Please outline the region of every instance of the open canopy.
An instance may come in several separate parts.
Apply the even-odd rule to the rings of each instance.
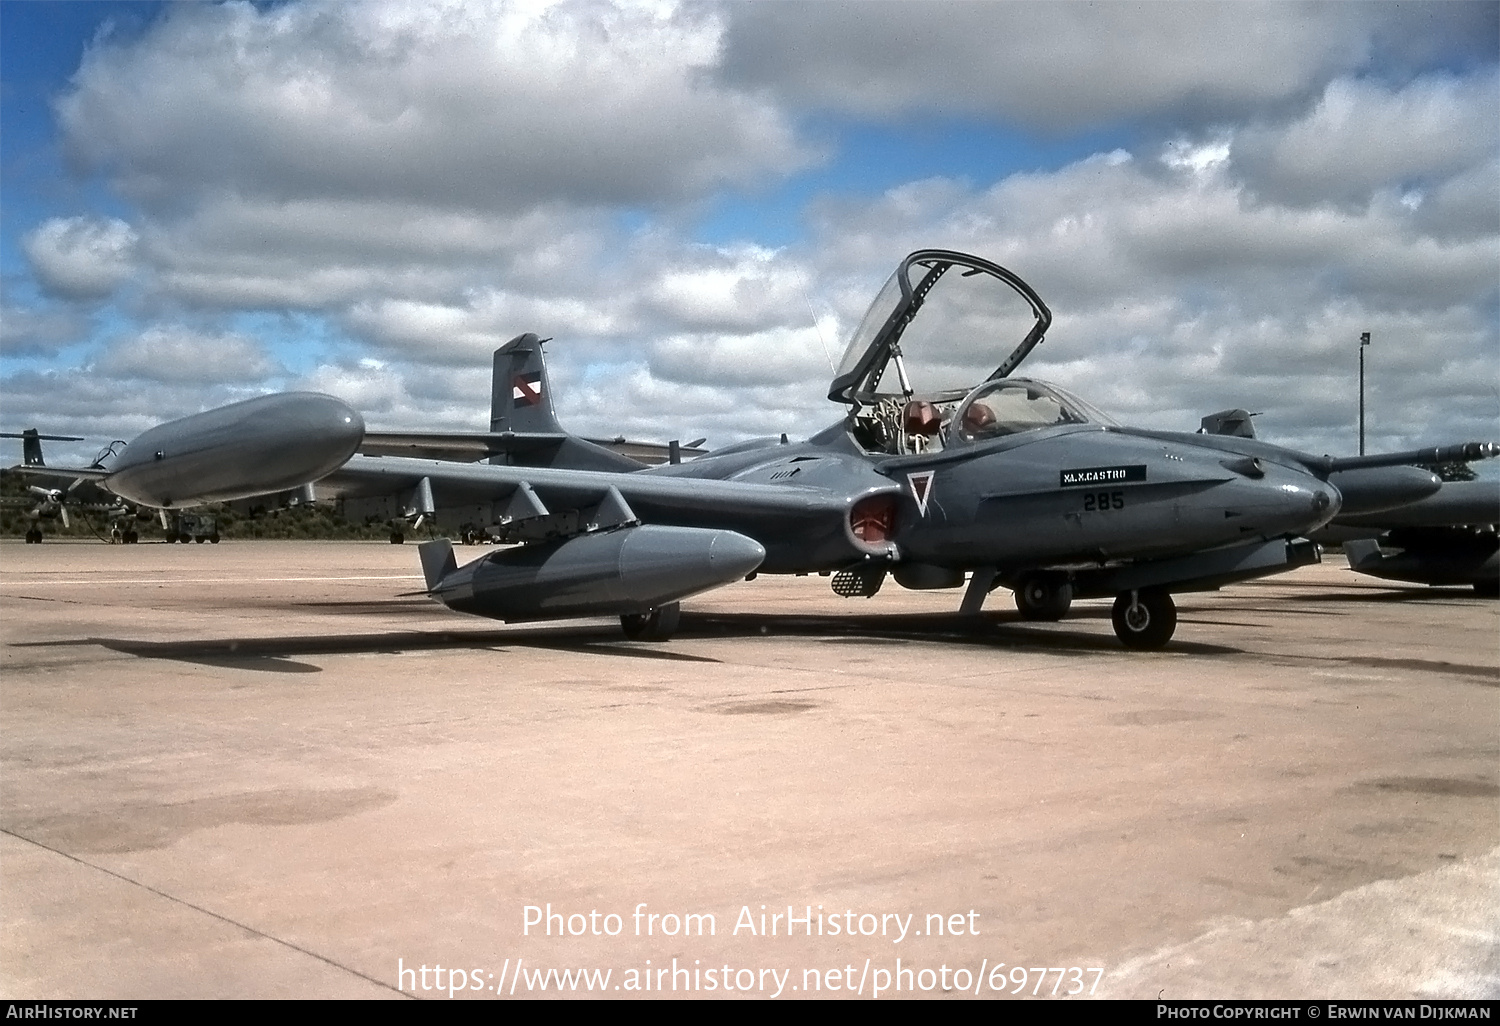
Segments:
[[[941,399],[970,391],[977,383],[1009,375],[1042,339],[1051,321],[1050,311],[1029,285],[1006,268],[974,256],[947,250],[920,250],[907,256],[871,304],[845,351],[828,393],[831,400],[854,405],[871,405],[887,399]],[[991,361],[1008,350],[998,366]]]

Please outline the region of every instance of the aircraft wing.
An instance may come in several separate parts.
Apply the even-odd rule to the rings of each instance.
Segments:
[[[728,519],[844,517],[853,498],[826,489],[632,473],[499,465],[356,455],[338,470],[316,483],[319,497],[355,498],[396,494],[412,498],[407,507],[423,513],[454,506],[492,505],[497,518],[523,519],[565,509],[576,510],[596,506],[614,489],[642,520],[692,526],[701,521],[722,527]]]
[[[500,453],[524,453],[556,448],[564,436],[554,433],[498,432],[366,432],[358,450],[360,454],[371,456],[400,456],[420,459],[465,462],[476,462]]]
[[[102,467],[70,468],[51,466],[17,465],[9,468],[10,472],[17,473],[40,479],[53,481],[65,486],[71,486],[82,480],[101,481],[110,475],[111,471]]]
[[[534,432],[367,432],[358,452],[370,456],[403,456],[421,459],[475,462],[503,453],[518,454],[543,452],[558,447],[567,436],[560,433]],[[658,464],[669,461],[671,444],[635,441],[620,436],[612,438],[585,438],[586,441],[647,464]],[[703,455],[707,450],[691,445],[678,447],[679,456],[687,458]]]

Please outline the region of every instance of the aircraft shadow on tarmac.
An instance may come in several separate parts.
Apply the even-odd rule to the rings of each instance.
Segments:
[[[358,634],[206,639],[186,641],[159,642],[97,637],[67,641],[21,643],[16,647],[33,646],[95,645],[140,658],[169,660],[223,668],[246,669],[284,673],[318,673],[324,668],[295,658],[325,655],[400,655],[413,652],[479,650],[496,652],[518,647],[567,650],[575,652],[670,661],[717,663],[718,659],[627,644],[618,638],[618,628],[574,624],[572,629],[557,627],[512,631]]]
[[[1067,629],[1070,622],[1110,618],[1109,607],[1075,607],[1064,622],[1044,625],[1023,621],[1014,613],[987,613],[971,617],[954,612],[928,613],[828,615],[737,613],[683,613],[677,638],[771,637],[820,639],[830,643],[898,643],[927,642],[1042,652],[1063,656],[1086,656],[1105,651],[1128,655],[1113,635],[1082,633]],[[1241,648],[1179,640],[1175,640],[1164,652],[1203,655],[1241,654]]]
[[[675,651],[663,645],[626,641],[615,624],[592,621],[480,631],[409,631],[382,633],[203,639],[164,642],[102,637],[15,643],[17,648],[93,645],[140,658],[170,660],[208,666],[294,674],[320,672],[322,668],[297,657],[475,650],[500,651],[530,648],[663,661],[719,663],[721,659]],[[1038,626],[1001,613],[968,617],[956,613],[831,615],[684,612],[675,639],[793,638],[814,639],[833,644],[880,644],[941,643],[1076,656],[1113,652],[1124,658],[1140,658],[1121,649],[1114,636],[1067,631],[1067,623]],[[1226,646],[1178,640],[1164,654],[1237,655],[1244,650]],[[1096,619],[1110,615],[1108,609],[1080,608],[1071,619]]]
[[[1297,601],[1328,603],[1336,602],[1369,603],[1450,602],[1454,601],[1473,602],[1491,602],[1495,600],[1479,597],[1469,585],[1455,586],[1424,586],[1404,588],[1394,587],[1388,589],[1367,587],[1349,591],[1329,592],[1299,595]]]

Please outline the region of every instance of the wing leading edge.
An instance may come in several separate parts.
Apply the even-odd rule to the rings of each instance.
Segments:
[[[504,540],[527,541],[577,534],[611,523],[612,496],[618,496],[640,523],[733,530],[759,541],[768,550],[764,570],[807,569],[809,552],[818,554],[812,562],[836,569],[869,553],[852,535],[848,518],[854,505],[872,496],[901,491],[898,484],[865,486],[849,494],[826,488],[661,475],[439,461],[394,457],[353,456],[343,467],[318,482],[317,495],[345,500],[347,516],[366,513],[409,516],[451,511],[481,523],[498,524]]]

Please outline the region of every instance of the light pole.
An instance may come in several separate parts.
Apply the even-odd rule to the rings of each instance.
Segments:
[[[1359,355],[1359,455],[1365,455],[1365,348],[1370,345],[1371,335],[1368,331],[1360,334]]]

